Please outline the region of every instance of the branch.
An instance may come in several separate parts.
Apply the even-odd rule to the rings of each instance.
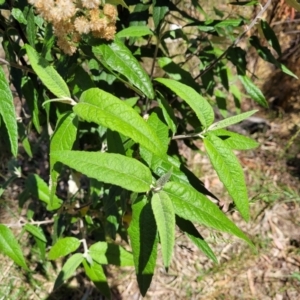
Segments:
[[[0,58],[0,64],[3,64],[8,65],[15,68],[19,69],[35,74],[35,72],[31,69],[27,67],[22,66],[18,64],[11,62],[9,62],[2,58]]]
[[[206,68],[198,75],[193,79],[196,80],[200,77],[201,77],[205,74],[210,70],[215,67],[217,63],[225,57],[229,50],[237,45],[245,36],[254,26],[257,22],[257,20],[261,18],[263,14],[267,9],[271,3],[272,0],[268,0],[266,4],[262,8],[261,10],[253,20],[247,27],[246,29],[233,43],[223,52],[221,56],[220,56],[215,60]]]
[[[21,228],[27,224],[36,225],[38,226],[43,225],[50,224],[54,223],[54,219],[47,220],[41,221],[35,221],[31,220],[30,222],[23,221],[25,220],[22,218],[20,218],[17,223],[2,224],[6,226],[6,227],[13,228]]]

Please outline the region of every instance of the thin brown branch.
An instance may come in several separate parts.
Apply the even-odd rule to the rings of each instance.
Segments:
[[[224,58],[230,49],[236,46],[256,24],[258,19],[260,19],[271,3],[272,0],[268,0],[266,4],[262,8],[261,10],[248,26],[246,28],[242,34],[225,50],[222,54],[201,72],[200,73],[200,74],[195,77],[194,80],[196,80],[200,77],[201,77],[213,68],[215,67],[218,62]]]

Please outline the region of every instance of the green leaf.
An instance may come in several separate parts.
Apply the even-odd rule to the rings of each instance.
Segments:
[[[112,95],[102,90],[94,88],[83,93],[79,102],[73,109],[76,114],[88,122],[94,122],[129,137],[149,150],[159,156],[163,156],[164,154],[161,143],[155,132],[139,114],[135,110],[119,99]]]
[[[106,65],[113,70],[121,74],[127,78],[129,82],[139,89],[144,95],[150,99],[154,99],[154,93],[152,85],[149,77],[145,70],[141,66],[137,60],[132,54],[130,50],[119,40],[115,38],[115,41],[109,44],[102,43],[101,45],[92,47],[92,50],[96,57],[98,57],[101,62],[104,61]]]
[[[118,32],[116,35],[118,38],[127,37],[141,37],[147,35],[153,35],[153,33],[149,28],[148,26],[131,26],[129,27],[124,29]]]
[[[165,16],[169,11],[168,3],[166,1],[162,0],[157,0],[153,1],[153,19],[156,30],[158,27]]]
[[[244,20],[236,18],[238,19],[228,19],[222,20],[222,21],[217,23],[215,26],[216,27],[223,27],[228,28],[230,26],[234,27],[238,27],[244,22],[242,21]]]
[[[281,56],[281,47],[275,33],[268,23],[267,21],[261,20],[260,25],[264,35],[266,39],[272,48],[276,51],[279,56]]]
[[[35,237],[44,242],[45,243],[47,243],[47,240],[42,230],[38,227],[28,223],[24,226],[25,231],[26,230],[30,233]]]
[[[22,93],[26,100],[26,104],[28,105],[29,111],[32,117],[32,119],[34,126],[38,133],[41,133],[41,129],[39,117],[40,109],[39,111],[38,100],[38,96],[37,91],[34,87],[32,80],[29,76],[26,76],[22,77]]]
[[[152,182],[152,176],[150,170],[144,165],[135,159],[118,154],[97,152],[77,151],[58,151],[51,154],[55,159],[84,174],[90,177],[106,183],[109,183],[117,185],[134,192],[145,192],[149,190]]]
[[[148,289],[151,283],[156,263],[157,251],[157,244],[158,240],[157,231],[156,225],[152,209],[150,203],[147,203],[146,196],[135,201],[132,207],[132,220],[128,229],[128,233],[130,238],[138,284],[142,295],[145,296]]]
[[[44,180],[40,178],[37,174],[32,174],[28,176],[26,183],[26,189],[35,197],[36,197],[47,204],[47,210],[53,210],[58,209],[61,205],[63,201],[56,196],[54,196],[51,204],[50,197],[50,191],[48,186],[44,181]]]
[[[120,5],[124,7],[125,8],[129,9],[130,8],[126,5],[125,1],[121,0],[106,0],[105,3],[107,3],[115,5]]]
[[[213,134],[209,134],[204,139],[204,144],[208,155],[210,160],[220,179],[229,193],[237,207],[243,218],[247,221],[249,220],[249,204],[246,185],[242,168],[239,163],[237,158],[229,147],[218,137]]]
[[[6,127],[8,133],[10,144],[12,154],[16,157],[18,149],[18,130],[16,117],[13,99],[13,96],[11,92],[10,87],[6,80],[5,74],[2,67],[0,67],[0,97],[1,101],[0,102],[0,115]]]
[[[167,269],[169,267],[171,262],[175,240],[175,214],[172,202],[168,195],[163,191],[154,194],[151,200],[151,204],[157,227],[159,233],[160,241],[162,249],[162,254],[164,265]]]
[[[54,169],[54,165],[58,161],[51,156],[52,152],[63,150],[71,150],[76,139],[78,123],[78,119],[76,115],[70,111],[61,115],[58,121],[57,120],[57,125],[53,135],[52,136],[50,144],[50,176],[51,180],[50,191],[50,200],[51,204],[56,191],[58,177],[59,177],[61,169],[61,164],[57,164]]]
[[[73,255],[66,261],[66,262],[62,268],[62,269],[57,277],[54,285],[53,290],[55,290],[61,286],[64,282],[66,280],[72,276],[73,275],[75,275],[75,272],[76,270],[82,262],[83,262],[84,258],[82,253],[77,253]]]
[[[30,8],[27,15],[27,22],[26,31],[28,40],[31,46],[34,47],[35,45],[36,31],[35,18],[34,13],[34,9],[35,8],[31,7]]]
[[[48,259],[50,260],[54,260],[60,257],[63,257],[77,250],[79,247],[81,243],[80,240],[74,237],[67,237],[59,240],[53,245],[48,254]]]
[[[123,247],[111,243],[103,242],[98,242],[94,244],[89,248],[89,253],[93,260],[99,264],[111,264],[119,266],[134,266],[132,254],[124,249]]]
[[[258,143],[250,138],[247,137],[234,132],[232,132],[222,129],[218,129],[220,130],[214,130],[213,133],[215,135],[222,139],[225,144],[232,149],[237,150],[247,150],[255,148],[259,146],[259,143]]]
[[[239,78],[241,82],[245,88],[250,97],[259,104],[263,106],[264,107],[268,107],[268,103],[260,89],[252,82],[250,78],[245,75],[238,75]]]
[[[176,214],[181,217],[192,222],[198,223],[214,229],[232,234],[244,240],[251,245],[252,244],[248,237],[231,221],[227,218],[225,214],[213,203],[206,197],[198,192],[188,184],[176,182],[169,182],[165,185],[163,190],[167,193],[172,201],[174,208]]]
[[[111,299],[111,295],[109,286],[108,285],[106,276],[102,267],[100,264],[94,263],[91,265],[85,260],[82,261],[86,274],[99,290],[106,298]]]
[[[187,178],[177,165],[173,164],[169,156],[165,159],[161,159],[160,157],[154,155],[149,151],[143,148],[140,149],[140,154],[141,156],[148,165],[153,171],[155,174],[161,177],[162,176],[172,169],[172,173],[170,179],[173,181],[183,181],[188,183],[188,179]]]
[[[162,110],[164,118],[168,126],[174,134],[175,134],[177,130],[176,121],[176,117],[175,117],[173,109],[171,108],[169,104],[163,96],[157,91],[158,95],[157,101],[158,101],[159,106]]]
[[[10,229],[4,225],[0,223],[0,252],[12,259],[15,263],[23,268],[28,271],[29,271],[24,258],[22,249],[21,248]]]
[[[62,78],[54,68],[53,66],[49,65],[48,61],[40,56],[30,45],[24,45],[30,62],[33,69],[46,87],[57,97],[60,98],[66,97],[70,98],[70,93],[67,85]]]
[[[191,241],[208,257],[216,263],[218,263],[218,261],[215,255],[212,250],[204,239],[193,224],[193,223],[178,216],[176,216],[176,223],[180,230],[184,232]]]
[[[178,96],[188,103],[191,108],[193,109],[201,123],[206,128],[212,124],[214,119],[214,113],[212,108],[208,101],[196,92],[195,90],[188,86],[174,80],[162,78],[156,78],[155,80],[161,83],[170,89]]]
[[[277,67],[279,68],[285,73],[297,79],[298,79],[297,75],[295,74],[291,71],[283,64],[281,63],[277,60],[276,59],[268,48],[260,44],[260,40],[256,36],[252,36],[250,39],[250,42],[252,46],[256,48],[257,52],[262,59],[273,64]]]
[[[224,128],[229,126],[240,122],[246,119],[258,111],[259,110],[254,110],[247,112],[234,116],[233,116],[217,122],[211,125],[208,129],[208,131]]]
[[[147,121],[148,125],[150,125],[154,131],[157,135],[160,140],[162,147],[162,152],[165,153],[167,152],[170,140],[168,136],[168,127],[163,123],[155,112],[152,112],[150,116]]]
[[[12,8],[12,9],[11,13],[15,20],[16,20],[20,23],[26,25],[27,25],[27,20],[24,15],[21,9],[17,8]]]
[[[198,89],[199,91],[199,86],[195,81],[192,76],[191,73],[183,69],[177,64],[173,62],[173,60],[167,57],[162,57],[158,59],[158,63],[161,68],[167,73],[169,77],[173,79],[189,86],[197,91]]]

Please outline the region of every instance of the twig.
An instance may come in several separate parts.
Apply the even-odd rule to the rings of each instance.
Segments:
[[[223,53],[206,68],[195,77],[194,80],[196,80],[200,77],[201,77],[205,74],[210,70],[215,67],[218,62],[224,58],[230,49],[236,46],[255,25],[258,19],[260,19],[262,15],[267,9],[271,3],[272,0],[268,0],[266,4],[265,5],[253,20],[247,27],[245,31],[226,49]]]
[[[33,221],[33,220],[29,222],[24,222],[24,219],[21,218],[17,223],[2,224],[6,226],[6,227],[13,228],[20,228],[26,225],[27,224],[36,225],[38,226],[43,225],[50,224],[54,223],[54,219],[41,221]]]
[[[0,58],[0,64],[3,64],[8,65],[15,68],[19,69],[35,74],[35,72],[31,69],[20,65],[12,62],[9,62],[2,58]]]

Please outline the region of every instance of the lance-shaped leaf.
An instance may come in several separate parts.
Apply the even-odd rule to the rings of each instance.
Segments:
[[[68,87],[66,83],[58,73],[53,66],[50,65],[47,60],[39,56],[39,54],[29,45],[25,45],[26,52],[28,56],[31,65],[33,69],[46,87],[58,98],[65,97],[70,97],[70,93]]]
[[[157,244],[158,240],[156,224],[151,206],[147,201],[145,197],[138,200],[132,205],[132,220],[128,229],[134,259],[134,263],[138,282],[141,294],[145,296],[148,289],[151,283],[156,263],[157,251]]]
[[[75,275],[75,272],[76,270],[82,262],[83,262],[84,258],[82,253],[76,253],[69,258],[64,265],[57,278],[54,285],[53,290],[55,290],[61,286],[64,282],[66,280],[72,276],[73,275]]]
[[[18,130],[16,117],[14,105],[13,98],[9,85],[6,80],[4,71],[0,66],[0,100],[1,98],[0,105],[0,115],[6,127],[8,134],[11,150],[12,154],[16,157],[18,148]]]
[[[208,129],[208,131],[212,130],[221,129],[229,126],[240,122],[246,119],[258,111],[259,110],[253,110],[248,112],[247,112],[234,116],[233,116],[217,122],[211,125]]]
[[[156,175],[160,176],[160,177],[165,175],[167,173],[172,169],[171,175],[169,179],[173,181],[183,181],[189,183],[188,179],[185,175],[180,169],[180,166],[176,165],[171,161],[169,160],[172,159],[168,156],[164,159],[161,158],[153,154],[149,151],[141,147],[140,152],[141,156],[143,159],[153,171]]]
[[[224,143],[232,149],[237,150],[247,150],[255,148],[259,146],[259,143],[250,138],[247,137],[240,134],[222,129],[212,131],[214,132],[212,133],[222,139]]]
[[[2,224],[0,224],[0,252],[12,259],[16,264],[28,271],[29,271],[24,258],[22,250],[16,239],[13,234],[9,228]]]
[[[50,250],[50,251],[48,255],[48,259],[53,260],[57,259],[57,258],[65,256],[77,250],[81,243],[77,238],[73,237],[65,237],[67,238],[63,238],[57,241]]]
[[[158,27],[165,16],[169,11],[169,5],[167,1],[160,0],[157,0],[153,1],[153,19],[156,30]]]
[[[186,101],[196,114],[202,125],[206,128],[210,126],[213,122],[214,118],[214,113],[212,108],[208,101],[200,95],[193,89],[190,87],[175,80],[168,79],[164,78],[157,78],[155,80],[161,83],[170,89],[178,96],[185,101]]]
[[[163,123],[155,112],[152,112],[148,120],[147,121],[148,125],[150,125],[156,133],[160,141],[163,148],[162,149],[163,152],[166,153],[168,149],[170,138],[169,140],[168,133],[168,126]]]
[[[104,61],[106,65],[114,71],[118,72],[124,76],[136,87],[145,95],[152,100],[154,97],[154,93],[152,85],[150,79],[148,75],[137,60],[132,54],[130,50],[119,40],[115,38],[115,41],[108,44],[101,43],[101,45],[92,47],[92,50],[95,55],[100,61]]]
[[[102,125],[110,129],[118,132],[133,139],[133,140],[159,156],[164,156],[163,149],[160,141],[155,132],[139,114],[135,110],[119,99],[112,95],[102,90],[96,88],[92,88],[82,94],[80,101],[73,109],[76,114],[88,122],[94,122],[100,125]]]
[[[122,247],[111,243],[103,242],[98,242],[94,244],[89,248],[89,253],[93,260],[97,262],[99,264],[111,264],[119,266],[133,266],[133,258],[131,253],[127,251]]]
[[[151,200],[151,204],[158,230],[159,234],[162,251],[162,254],[164,265],[167,269],[169,267],[172,257],[175,240],[175,214],[172,202],[168,195],[162,191],[154,194]]]
[[[238,75],[239,78],[245,88],[247,92],[251,97],[256,102],[264,107],[268,107],[268,104],[263,94],[259,88],[250,80],[250,78],[245,75]]]
[[[108,183],[120,186],[128,190],[136,192],[144,192],[149,191],[152,180],[152,176],[150,170],[140,162],[135,159],[118,154],[97,152],[75,151],[69,151],[60,151],[52,152],[51,154],[55,160],[59,161],[80,172],[90,177],[106,183]]]
[[[148,26],[131,26],[129,27],[124,29],[118,32],[116,35],[118,38],[127,37],[141,37],[147,35],[153,35],[153,33],[149,28]]]
[[[163,115],[165,120],[168,125],[168,126],[172,131],[174,135],[176,131],[177,130],[176,125],[177,124],[175,114],[174,116],[174,112],[165,98],[157,91],[158,97],[157,95],[157,100],[160,108],[162,109]]]
[[[220,179],[229,193],[237,207],[243,218],[247,221],[249,220],[249,204],[246,185],[242,168],[237,158],[229,147],[218,137],[211,133],[204,138],[204,144],[208,155],[210,160]]]
[[[180,230],[184,232],[197,247],[206,255],[216,263],[218,263],[218,261],[215,255],[212,250],[204,239],[190,220],[186,220],[178,216],[176,216],[176,224],[179,228]]]
[[[226,216],[218,207],[202,194],[199,193],[193,188],[191,186],[184,183],[174,182],[169,182],[165,185],[163,190],[167,193],[172,201],[176,215],[181,217],[192,222],[198,223],[214,229],[232,234],[244,240],[251,245],[253,245],[249,239],[233,222],[229,220]]]
[[[47,240],[43,232],[40,227],[35,226],[31,224],[27,223],[24,227],[24,229],[31,233],[32,235],[42,241],[42,242],[47,243]]]
[[[103,295],[109,299],[111,299],[111,295],[106,276],[102,267],[100,264],[94,263],[91,265],[85,260],[82,261],[86,274],[89,278],[95,285]]]
[[[61,206],[62,202],[61,198],[60,200],[56,195],[53,196],[52,201],[51,203],[50,198],[50,191],[48,186],[45,181],[36,174],[33,174],[29,175],[26,181],[26,190],[32,195],[47,204],[47,210],[53,210],[57,209]]]
[[[66,112],[60,116],[57,126],[53,135],[52,136],[50,144],[50,153],[57,151],[66,150],[71,150],[76,139],[78,123],[78,117],[74,113],[70,112]],[[58,177],[60,173],[61,169],[61,164],[57,164],[55,168],[53,167],[57,161],[50,154],[50,176],[51,180],[50,191],[50,201],[51,203],[56,190]]]

